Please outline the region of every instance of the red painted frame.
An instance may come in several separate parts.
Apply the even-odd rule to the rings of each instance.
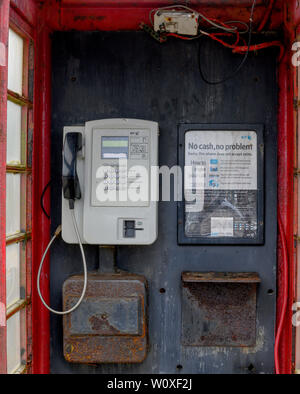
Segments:
[[[49,181],[50,177],[50,140],[51,92],[51,62],[50,39],[50,30],[42,23],[37,33],[36,44],[36,53],[35,88],[34,93],[36,106],[35,111],[35,124],[39,131],[35,133],[34,141],[33,164],[33,177],[34,181],[33,188],[34,192],[33,203],[35,208],[33,216],[33,270],[32,274],[33,286],[32,306],[33,310],[33,373],[49,373],[50,369],[50,355],[49,351],[50,343],[49,312],[42,304],[37,293],[37,288],[36,283],[39,264],[43,253],[47,246],[50,236],[50,222],[43,213],[40,207],[40,197],[44,188]],[[40,284],[45,301],[49,304],[49,262],[47,258],[45,262],[41,279]],[[48,194],[44,200],[44,208],[50,213],[50,200]]]
[[[39,23],[36,33],[35,82],[35,117],[33,178],[34,182],[33,219],[33,373],[49,373],[50,367],[49,363],[50,353],[49,315],[37,297],[35,284],[39,261],[50,236],[50,223],[40,210],[39,199],[43,189],[50,177],[51,54],[50,33],[55,30],[137,30],[140,21],[148,22],[148,14],[151,9],[159,5],[172,4],[169,0],[140,0],[138,4],[128,0],[119,0],[117,4],[111,0],[84,0],[85,6],[81,0],[39,0],[37,8],[32,0],[13,0],[14,10],[34,28],[36,19],[32,16],[37,12]],[[284,264],[288,263],[289,273],[289,287],[287,311],[280,340],[280,372],[285,373],[292,373],[292,331],[291,318],[294,295],[294,244],[293,240],[294,220],[293,181],[296,129],[294,101],[297,97],[296,70],[291,63],[291,45],[296,36],[296,30],[300,22],[300,10],[297,0],[284,1],[276,0],[267,26],[278,31],[284,21],[284,30],[286,53],[278,68],[279,101],[278,122],[278,210],[280,214],[287,243],[288,259],[287,263],[282,255],[282,244],[278,242],[278,292],[277,313],[279,317],[282,309],[283,271]],[[251,0],[226,1],[227,7],[219,7],[223,0],[191,0],[190,5],[201,10],[209,16],[225,20],[237,18],[248,22]],[[0,211],[5,212],[5,172],[6,122],[6,67],[0,67],[0,190]],[[7,42],[7,33],[6,29],[8,0],[0,0],[0,41]],[[5,261],[5,242],[5,223],[2,215],[0,219],[0,261]],[[49,269],[46,264],[41,281],[44,297],[49,301]],[[266,11],[263,2],[259,0],[255,15],[255,20],[262,20]],[[0,284],[0,303],[5,299],[5,288],[2,280]],[[0,347],[5,343],[5,330],[0,325]],[[46,210],[50,209],[49,194],[45,201]],[[0,352],[0,369],[3,365],[3,353]],[[0,264],[0,274],[3,279],[3,264]]]
[[[0,212],[6,212],[6,141],[7,119],[7,74],[8,50],[7,52],[8,40],[9,12],[9,0],[3,0],[0,4],[0,46],[2,43],[1,56],[2,60],[0,64]],[[5,215],[1,214],[0,217],[0,349],[6,349],[6,275],[5,273],[6,269],[5,265],[6,257],[6,220]],[[6,354],[6,350],[0,352],[0,373],[6,373],[7,363]],[[5,53],[3,53],[3,44],[5,48]]]
[[[297,70],[292,64],[291,60],[292,56],[291,48],[292,44],[296,39],[296,34],[300,21],[300,8],[297,0],[292,0],[289,2],[285,2],[283,11],[284,17],[284,32],[286,52],[285,56],[278,69],[278,85],[279,89],[278,106],[278,213],[280,216],[284,230],[288,255],[285,262],[282,251],[282,244],[278,241],[278,259],[277,278],[278,282],[277,286],[278,290],[277,301],[277,316],[279,318],[283,305],[284,274],[284,265],[288,264],[288,295],[287,306],[281,339],[279,348],[280,360],[280,369],[281,373],[291,373],[293,370],[292,349],[293,345],[292,314],[292,306],[295,296],[295,279],[296,247],[294,241],[294,229],[297,213],[294,204],[294,170],[297,166],[297,153],[296,149],[297,127],[297,116],[298,108],[293,104],[298,101]]]

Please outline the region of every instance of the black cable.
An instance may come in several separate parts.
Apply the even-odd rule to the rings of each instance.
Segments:
[[[43,190],[42,195],[41,193],[40,204],[42,209],[46,217],[50,220],[50,216],[46,211],[44,207],[44,196],[47,190],[51,183],[51,179],[47,184]]]
[[[245,63],[248,57],[250,49],[252,36],[253,19],[254,9],[256,4],[256,0],[253,0],[250,17],[249,20],[249,29],[248,46],[247,50],[242,60],[233,73],[222,79],[218,81],[211,81],[207,79],[204,75],[201,65],[201,41],[199,44],[198,57],[198,61],[199,71],[202,78],[206,83],[212,85],[216,85],[221,84],[233,78],[238,73]]]

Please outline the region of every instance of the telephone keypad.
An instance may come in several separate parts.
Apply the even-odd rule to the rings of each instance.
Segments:
[[[112,190],[114,189],[121,190],[125,188],[121,186],[128,186],[128,188],[133,181],[137,182],[138,181],[142,182],[141,174],[137,173],[137,172],[130,169],[127,172],[126,168],[121,168],[117,165],[111,165],[109,169],[105,172],[103,178],[98,180],[98,182],[102,181],[107,187],[103,190]],[[139,189],[139,187],[136,188]]]

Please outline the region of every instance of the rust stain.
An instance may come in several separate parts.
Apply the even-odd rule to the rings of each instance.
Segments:
[[[255,346],[256,340],[256,287],[259,282],[259,278],[254,274],[238,274],[218,273],[217,277],[195,273],[190,273],[187,275],[183,275],[183,291],[184,302],[183,315],[183,344],[191,346],[238,346],[240,347]],[[184,282],[185,278],[188,282]]]
[[[108,313],[105,312],[86,316],[93,331],[92,334],[71,333],[71,319],[69,315],[65,316],[63,321],[64,335],[64,348],[65,358],[68,362],[75,363],[93,364],[106,363],[141,363],[146,357],[148,348],[146,291],[147,287],[147,283],[145,278],[141,276],[132,274],[109,274],[89,273],[86,297],[115,298],[123,299],[129,297],[139,297],[141,307],[139,321],[140,327],[139,334],[133,335],[121,333],[116,327],[112,326]],[[81,292],[83,283],[83,277],[77,275],[70,278],[64,283],[63,292],[64,308],[74,303],[74,298],[77,299]],[[67,345],[72,345],[73,352],[68,352]]]
[[[107,315],[104,315],[104,314],[100,316],[93,316],[89,318],[89,320],[92,326],[92,329],[95,331],[99,331],[103,334],[113,334],[117,335],[120,334],[120,331],[118,330],[109,323]]]

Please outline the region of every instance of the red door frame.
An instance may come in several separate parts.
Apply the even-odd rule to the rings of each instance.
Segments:
[[[32,278],[33,282],[32,291],[33,327],[33,373],[38,373],[42,374],[49,373],[50,369],[50,327],[49,312],[42,304],[38,296],[36,282],[39,263],[50,238],[50,223],[48,219],[42,212],[40,205],[40,197],[45,186],[50,181],[50,146],[51,126],[50,122],[51,114],[51,62],[50,39],[50,30],[41,22],[36,39],[36,52],[35,61],[36,65],[35,74],[35,86],[34,93],[36,105],[35,112],[35,124],[36,130],[34,142],[33,155],[34,158],[33,163],[33,203],[35,207],[33,215],[33,262]],[[49,304],[50,293],[49,288],[49,259],[47,258],[41,275],[40,284],[45,301]],[[50,213],[50,199],[48,193],[44,200],[44,207]]]
[[[105,6],[96,0],[85,0],[85,5],[79,4],[80,0],[65,0],[61,3],[54,0],[39,1],[38,12],[39,27],[36,32],[34,109],[35,116],[33,178],[34,185],[33,214],[33,294],[32,298],[33,316],[33,373],[50,373],[50,345],[49,314],[38,299],[35,283],[39,261],[50,237],[50,223],[40,209],[40,196],[44,187],[50,179],[51,83],[51,49],[50,32],[57,30],[137,30],[140,21],[148,22],[148,12],[158,4],[147,0],[140,0],[138,7],[128,0],[120,0],[117,6],[113,6],[113,1],[106,1]],[[288,282],[287,307],[280,337],[279,351],[280,373],[292,373],[292,331],[291,318],[294,295],[294,251],[293,232],[294,220],[293,181],[296,129],[294,101],[297,96],[296,83],[296,70],[291,63],[291,45],[296,36],[296,30],[300,22],[300,11],[297,0],[284,1],[283,11],[280,7],[282,1],[278,0],[269,23],[272,28],[279,29],[282,21],[284,21],[284,28],[286,53],[278,68],[278,82],[279,88],[278,105],[278,206],[287,247],[288,255],[285,259],[281,242],[278,242],[278,291],[277,314],[279,318],[284,304],[284,266],[288,264]],[[7,67],[0,64],[0,107],[0,210],[5,213],[6,117],[6,101]],[[240,7],[219,7],[220,0],[210,0],[203,3],[213,3],[216,7],[201,6],[201,11],[212,17],[217,17],[224,20],[231,19],[236,15],[241,20],[248,21],[250,0],[242,0],[238,2]],[[8,8],[9,0],[0,0],[0,42],[7,43],[8,27]],[[12,0],[21,15],[32,21],[33,0]],[[0,261],[5,262],[5,220],[1,214],[0,221]],[[49,301],[49,267],[46,262],[41,280],[44,297]],[[0,309],[0,347],[6,346],[5,327],[1,327],[1,307]],[[0,281],[0,307],[5,299],[5,280]],[[257,19],[262,20],[266,11],[264,7],[258,7],[256,14]],[[5,278],[5,264],[0,264],[0,278]],[[45,209],[50,210],[49,194],[45,200]],[[4,366],[3,352],[0,352],[0,368]],[[166,0],[160,0],[159,4],[171,3]],[[193,0],[190,5],[197,5],[197,1]]]
[[[28,45],[29,40],[35,40],[35,30],[36,6],[33,0],[0,0],[0,213],[0,296],[0,373],[6,373],[7,369],[6,342],[6,258],[6,217],[5,213],[6,209],[6,144],[7,140],[6,136],[7,128],[7,91],[8,55],[8,37],[10,25],[22,36]],[[28,352],[28,363],[26,369],[30,371],[31,358],[31,317],[30,306],[27,306],[26,318],[30,321],[27,327],[26,347]],[[26,274],[30,280],[31,262],[31,257],[29,252],[28,266],[26,264]],[[31,285],[28,283],[26,291],[29,301]],[[26,80],[28,77],[28,72],[32,65],[26,64]],[[32,206],[28,205],[26,214],[31,215]],[[26,54],[25,63],[31,61],[29,53]],[[27,120],[31,125],[31,120]],[[29,198],[30,192],[27,196]]]

